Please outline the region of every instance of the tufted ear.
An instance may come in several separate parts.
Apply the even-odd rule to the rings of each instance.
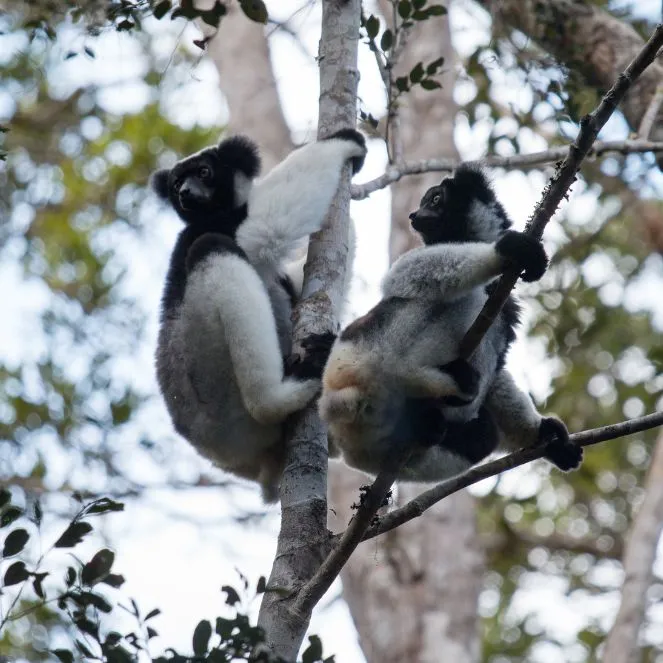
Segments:
[[[249,137],[242,135],[237,135],[226,139],[220,142],[217,148],[218,155],[220,159],[234,170],[242,172],[247,178],[252,179],[256,177],[260,170],[261,164],[257,146]]]
[[[165,200],[169,200],[169,193],[168,182],[170,171],[169,169],[162,169],[154,172],[150,179],[150,185],[154,192],[161,198]]]

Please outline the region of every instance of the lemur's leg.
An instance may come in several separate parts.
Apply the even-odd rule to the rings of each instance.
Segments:
[[[560,469],[567,471],[578,467],[582,460],[584,450],[569,440],[569,434],[563,422],[555,417],[541,417],[530,397],[518,388],[510,374],[505,370],[500,370],[489,390],[485,404],[503,434],[500,446],[507,450],[512,450],[541,444],[546,446],[544,457],[553,463]]]

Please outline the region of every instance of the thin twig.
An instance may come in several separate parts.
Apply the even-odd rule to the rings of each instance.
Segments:
[[[638,129],[638,136],[643,140],[647,140],[650,134],[658,116],[663,102],[663,83],[659,83],[648,107],[644,114]]]
[[[415,162],[404,163],[398,162],[388,168],[384,174],[370,181],[351,187],[352,199],[357,200],[364,199],[374,192],[384,188],[406,176],[430,172],[452,172],[461,162],[456,159],[428,159]],[[508,156],[489,156],[479,160],[470,161],[465,163],[475,163],[485,167],[518,168],[528,168],[561,160],[568,154],[569,146],[562,146],[528,154],[520,154]],[[616,153],[625,154],[650,152],[659,153],[663,152],[663,142],[640,140],[625,140],[621,141],[597,141],[588,152],[588,156],[602,156],[608,153]]]
[[[616,109],[618,105],[639,75],[652,63],[663,43],[663,24],[659,24],[650,38],[641,51],[620,76],[592,113],[583,117],[580,123],[580,130],[576,139],[568,150],[568,154],[547,186],[542,199],[537,206],[527,225],[526,231],[534,237],[541,239],[545,227],[563,199],[567,197],[569,189],[574,181],[583,159],[587,156],[600,130]],[[467,359],[475,350],[500,311],[519,277],[518,270],[511,269],[504,273],[495,289],[461,343],[460,356]]]
[[[444,498],[482,480],[520,466],[542,457],[544,453],[544,447],[534,447],[520,450],[490,462],[475,467],[424,492],[407,504],[381,518],[379,525],[368,530],[364,537],[364,541],[373,538],[423,514],[425,511]],[[570,435],[571,441],[580,446],[589,446],[653,428],[663,425],[663,412],[658,412],[642,417]]]
[[[378,510],[383,504],[391,487],[396,480],[400,469],[410,454],[410,449],[398,449],[387,461],[384,468],[377,477],[369,489],[362,495],[359,508],[345,531],[338,539],[338,543],[325,559],[318,570],[308,583],[300,590],[295,607],[297,611],[306,614],[315,606],[336,578],[354,550],[362,540],[366,531]]]

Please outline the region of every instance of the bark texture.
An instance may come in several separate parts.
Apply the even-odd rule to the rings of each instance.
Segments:
[[[281,526],[275,559],[259,615],[259,625],[263,627],[273,652],[288,660],[295,660],[308,626],[314,605],[300,603],[298,593],[318,569],[331,544],[331,536],[327,528],[327,443],[326,434],[314,405],[310,405],[296,420],[288,440],[288,453],[281,488]],[[294,343],[310,334],[338,328],[335,316],[336,304],[341,300],[345,277],[349,216],[351,168],[347,165],[324,228],[311,239],[305,273],[303,300],[295,309]],[[322,26],[319,51],[320,73],[320,93],[318,135],[324,137],[341,128],[355,125],[358,77],[357,52],[359,38],[360,0],[323,0]]]
[[[631,26],[591,3],[574,0],[477,0],[478,4],[489,10],[494,17],[521,31],[533,39],[560,62],[582,75],[588,84],[602,91],[608,90],[616,81],[618,76],[641,50],[645,42]],[[631,89],[620,107],[633,131],[637,131],[663,77],[663,63],[659,61],[647,69]],[[650,136],[652,140],[660,140],[663,136],[663,115],[659,109],[657,121],[653,124]]]
[[[411,522],[374,541],[363,543],[355,552],[342,572],[343,592],[359,634],[360,644],[369,663],[436,663],[442,660],[457,663],[473,663],[479,659],[477,606],[483,570],[483,558],[477,534],[473,498],[465,492],[452,496],[439,503],[422,518]],[[417,25],[410,36],[397,75],[410,71],[418,61],[428,62],[440,56],[445,56],[443,88],[430,93],[418,88],[403,99],[400,106],[400,134],[404,159],[409,161],[434,157],[458,158],[453,141],[454,103],[452,97],[454,81],[454,57],[447,18],[435,18]],[[410,228],[408,214],[417,207],[425,189],[440,182],[440,174],[430,173],[409,178],[392,186],[392,226],[390,254],[392,260],[418,243]],[[346,525],[352,514],[350,507],[357,499],[359,485],[370,483],[367,477],[332,462],[330,466],[331,494],[338,530]],[[421,491],[414,486],[400,486],[397,500],[403,504]]]
[[[638,644],[638,636],[645,618],[647,603],[647,591],[653,581],[653,566],[656,556],[656,552],[663,527],[663,432],[658,437],[653,457],[645,484],[645,498],[636,516],[627,539],[623,563],[625,576],[623,581],[621,603],[613,626],[606,641],[603,659],[604,663],[634,663],[641,660]]]

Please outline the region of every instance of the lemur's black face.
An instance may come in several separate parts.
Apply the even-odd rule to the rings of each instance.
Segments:
[[[441,243],[479,241],[492,241],[510,226],[510,222],[483,172],[470,166],[460,166],[452,177],[445,178],[439,185],[430,188],[423,196],[419,209],[410,214],[411,223],[414,230],[418,232],[426,245]]]
[[[238,224],[245,217],[246,204],[252,180],[260,169],[256,146],[245,137],[237,136],[220,142],[219,146],[207,148],[178,162],[172,169],[157,171],[152,178],[152,187],[161,198],[168,200],[183,221],[188,224],[208,224],[218,227],[219,231],[232,235]]]

